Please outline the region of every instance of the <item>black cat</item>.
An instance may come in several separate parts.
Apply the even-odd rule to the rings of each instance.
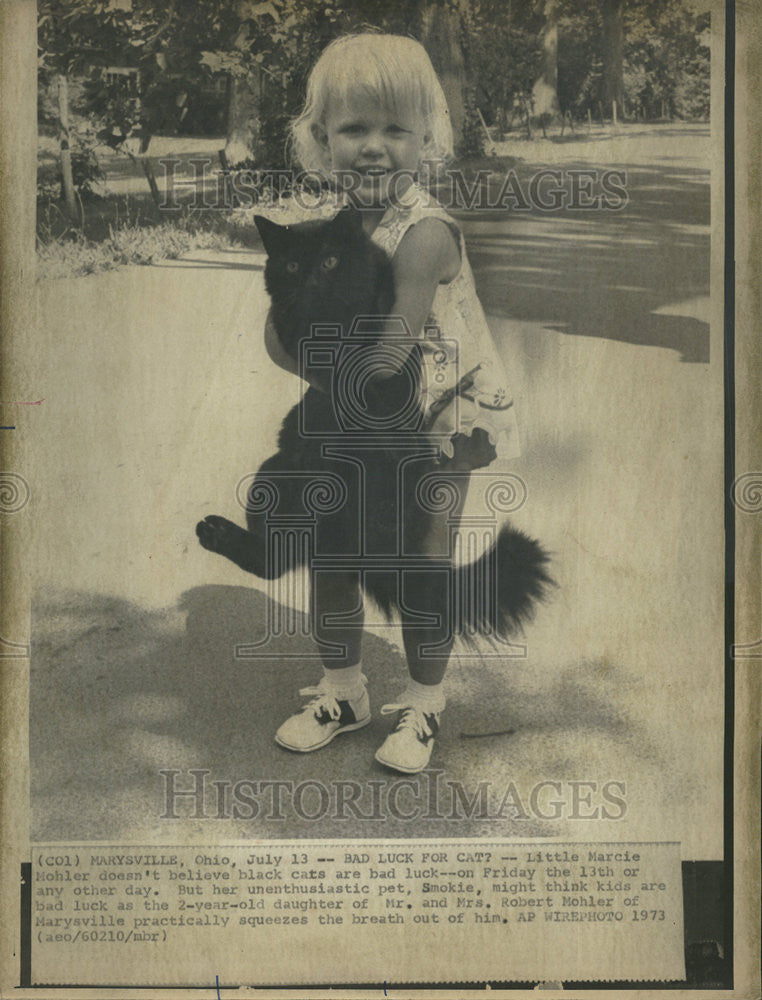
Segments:
[[[399,373],[376,381],[363,368],[363,359],[385,325],[394,303],[394,281],[391,263],[385,252],[364,234],[360,213],[348,205],[330,221],[307,222],[294,226],[280,226],[260,216],[254,219],[268,254],[265,272],[265,287],[272,301],[271,318],[281,345],[307,378],[325,390],[322,394],[308,393],[304,405],[291,412],[307,421],[314,432],[327,421],[325,429],[340,433],[353,425],[355,432],[392,441],[402,431],[412,432],[423,424],[423,413],[417,405],[420,387],[421,357],[416,346],[410,352],[410,333],[400,325],[397,341]],[[320,357],[331,359],[312,366],[302,349],[310,343]],[[358,392],[362,397],[362,417],[351,401]],[[299,447],[299,442],[290,438],[289,447]]]
[[[425,416],[420,404],[421,358],[417,344],[411,349],[405,326],[398,327],[404,362],[392,377],[375,378],[366,363],[382,329],[389,329],[395,290],[391,262],[363,231],[360,213],[345,207],[334,219],[281,227],[260,217],[256,220],[266,251],[265,285],[272,302],[271,318],[281,346],[311,382],[301,401],[286,415],[278,438],[278,452],[260,467],[249,493],[246,530],[213,514],[196,526],[200,544],[262,578],[273,579],[298,566],[320,562],[358,569],[373,555],[376,569],[363,575],[363,587],[389,618],[401,606],[400,569],[418,553],[434,512],[420,497],[425,477],[445,472],[436,447],[426,435]],[[474,564],[455,571],[453,594],[465,594],[466,575],[491,582],[480,599],[456,599],[460,618],[452,626],[468,640],[477,632],[506,637],[529,616],[551,582],[546,570],[548,556],[537,542],[505,524],[491,548]],[[272,525],[312,519],[310,546],[274,546]],[[383,571],[383,556],[394,568]]]

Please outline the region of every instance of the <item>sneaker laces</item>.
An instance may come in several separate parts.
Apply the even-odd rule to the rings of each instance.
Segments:
[[[299,695],[313,698],[301,711],[306,712],[312,711],[316,719],[327,716],[329,720],[338,721],[341,715],[341,709],[335,696],[319,685],[300,689]]]
[[[380,711],[383,716],[397,712],[402,713],[394,732],[407,728],[412,728],[415,732],[418,739],[422,742],[434,737],[434,733],[425,715],[438,716],[437,712],[424,713],[422,709],[404,703],[393,703],[382,706]]]
[[[323,680],[316,685],[300,689],[299,695],[313,698],[301,711],[305,712],[312,711],[316,719],[339,721],[341,714],[341,708],[339,704],[339,699],[346,700],[330,690]],[[367,684],[367,680],[363,674],[361,678],[363,686]]]

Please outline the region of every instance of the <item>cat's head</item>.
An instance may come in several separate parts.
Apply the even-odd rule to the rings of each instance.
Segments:
[[[254,220],[268,255],[265,271],[266,288],[274,304],[299,302],[314,318],[339,319],[332,315],[335,302],[348,303],[355,299],[366,311],[372,304],[364,301],[373,295],[379,263],[379,252],[364,232],[360,212],[352,206],[346,206],[332,219],[307,222],[284,226],[258,215]]]

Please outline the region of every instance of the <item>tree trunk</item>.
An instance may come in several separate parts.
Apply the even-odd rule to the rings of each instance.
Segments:
[[[541,0],[540,7],[545,19],[540,34],[540,40],[543,52],[542,72],[534,85],[532,93],[535,117],[546,114],[559,115],[558,84],[558,0]]]
[[[245,161],[256,160],[259,142],[260,126],[261,80],[260,75],[256,72],[245,76],[230,76],[228,85],[227,131],[225,153],[231,167],[235,167]]]
[[[604,105],[609,108],[615,100],[621,117],[623,117],[624,84],[623,77],[623,59],[624,41],[623,16],[624,0],[603,0],[602,9],[604,52],[603,71]]]
[[[77,220],[77,207],[76,203],[71,160],[69,121],[68,82],[67,76],[63,74],[58,77],[59,126],[60,156],[62,179],[62,192],[67,212],[72,220]]]
[[[455,149],[459,146],[463,137],[463,129],[465,117],[465,92],[466,82],[465,63],[461,37],[462,30],[461,15],[457,7],[445,2],[427,4],[422,10],[422,25],[421,40],[430,58],[441,83],[449,109]]]

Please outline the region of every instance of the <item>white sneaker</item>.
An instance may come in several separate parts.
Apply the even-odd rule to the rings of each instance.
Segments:
[[[317,686],[300,689],[300,695],[312,696],[312,700],[299,712],[289,717],[276,732],[275,741],[284,748],[300,752],[309,752],[325,746],[341,733],[354,731],[367,725],[371,720],[368,694],[365,688],[366,679],[362,677],[362,685],[354,696],[347,699],[338,698],[322,680]]]
[[[440,717],[438,712],[427,713],[415,707],[401,704],[389,704],[382,707],[381,714],[400,713],[395,726],[375,755],[377,761],[386,766],[405,773],[417,773],[423,770],[429,762],[432,752],[435,738],[440,728]]]

